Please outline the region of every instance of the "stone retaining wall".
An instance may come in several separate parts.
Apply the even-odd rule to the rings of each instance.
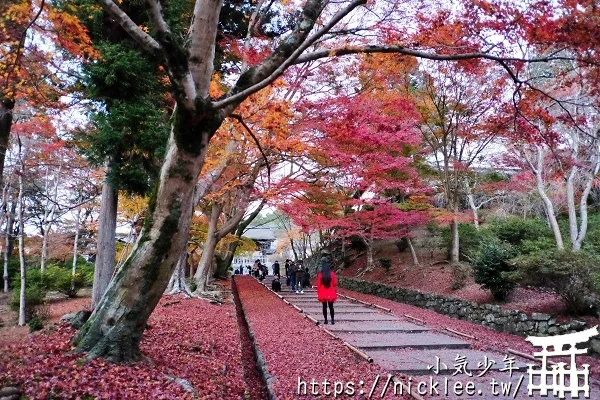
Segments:
[[[499,305],[483,304],[431,293],[426,293],[410,289],[343,277],[338,277],[338,282],[341,287],[365,294],[369,294],[427,309],[458,319],[465,320],[487,326],[497,331],[501,331],[523,336],[548,336],[569,333],[582,330],[587,326],[585,322],[574,320],[564,324],[559,324],[551,315],[540,313],[534,313],[530,315],[518,310],[503,310]],[[591,348],[593,352],[600,353],[600,339],[592,339]]]

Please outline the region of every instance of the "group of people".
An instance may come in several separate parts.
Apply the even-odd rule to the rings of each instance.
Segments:
[[[329,250],[322,250],[319,262],[319,271],[317,277],[317,300],[322,303],[322,308],[325,324],[331,321],[331,324],[335,324],[334,313],[334,303],[337,299],[337,294],[336,290],[337,284],[337,278],[334,271],[331,270],[331,260]],[[288,258],[285,262],[285,274],[287,278],[286,283],[294,291],[298,294],[304,294],[304,288],[311,286],[308,268],[303,267],[302,261],[298,261],[298,264]],[[281,290],[280,273],[280,266],[278,260],[272,265],[274,278],[271,285],[273,291],[277,292]],[[330,320],[328,318],[328,309],[329,311]]]

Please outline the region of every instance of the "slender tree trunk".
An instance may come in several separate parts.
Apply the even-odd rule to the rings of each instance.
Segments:
[[[367,258],[366,265],[366,271],[372,271],[374,268],[373,247],[373,241],[365,238],[364,241],[366,245],[367,249],[366,254]]]
[[[78,208],[76,216],[75,225],[75,234],[73,250],[72,273],[73,277],[76,273],[77,266],[78,248],[78,243],[80,232],[80,226],[81,208]]]
[[[407,235],[406,239],[413,259],[413,263],[415,266],[419,266],[420,264],[415,250],[411,240]]]
[[[8,293],[9,287],[9,280],[8,271],[9,261],[11,256],[13,244],[14,243],[13,234],[14,217],[15,213],[16,201],[13,200],[11,206],[10,211],[7,211],[7,216],[5,236],[5,247],[4,256],[4,291]]]
[[[206,241],[205,241],[201,257],[194,277],[197,287],[196,291],[201,292],[206,291],[206,288],[209,275],[213,265],[216,246],[219,240],[218,236],[218,222],[221,211],[221,207],[217,204],[213,204],[207,235]]]
[[[164,292],[185,247],[188,236],[193,206],[194,181],[198,177],[205,158],[208,141],[218,125],[213,114],[208,120],[193,120],[191,113],[176,108],[167,152],[156,191],[151,198],[143,229],[128,259],[115,276],[90,318],[73,339],[79,351],[88,351],[88,358],[101,356],[117,362],[139,358],[139,345],[147,320]]]
[[[478,210],[479,209],[475,204],[474,197],[472,193],[468,193],[467,196],[468,201],[473,214],[473,220],[474,226],[477,231],[479,231],[480,227],[479,221]]]
[[[18,214],[17,214],[19,229],[18,243],[19,249],[20,270],[21,276],[19,318],[19,325],[24,326],[26,322],[26,275],[27,269],[24,258],[24,237],[23,204],[22,200],[23,192],[23,177],[24,169],[21,164],[21,172],[19,175],[19,180],[18,209]]]
[[[454,207],[454,214],[453,219],[451,223],[451,233],[452,237],[451,250],[451,263],[455,263],[459,262],[460,258],[460,246],[459,227],[459,223],[457,214],[458,212],[458,207]]]
[[[108,286],[114,273],[116,250],[116,239],[115,241],[118,197],[118,190],[105,178],[102,189],[102,195],[100,209],[98,220],[98,233],[96,249],[96,256],[92,294],[92,307],[94,308],[98,305]]]
[[[566,185],[566,196],[568,212],[569,230],[570,240],[574,251],[575,249],[575,243],[577,242],[578,234],[578,229],[577,212],[575,202],[575,179],[578,174],[579,167],[573,166],[567,178]]]
[[[564,249],[564,245],[562,237],[556,217],[553,205],[546,193],[543,179],[544,157],[544,153],[542,149],[538,147],[536,155],[536,165],[533,169],[536,182],[536,186],[539,194],[543,202],[547,217],[555,238],[557,249],[562,250]]]

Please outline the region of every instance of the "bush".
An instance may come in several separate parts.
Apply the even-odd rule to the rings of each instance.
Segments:
[[[465,286],[467,278],[468,278],[471,272],[472,268],[469,264],[465,263],[456,263],[451,265],[452,271],[453,281],[451,287],[452,290],[457,290],[462,288]]]
[[[511,272],[514,267],[508,262],[518,254],[517,250],[510,244],[493,241],[494,242],[482,242],[480,248],[471,260],[474,268],[474,278],[476,283],[480,284],[484,288],[490,290],[495,299],[499,301],[503,301],[516,285],[514,281],[506,278],[506,273]]]
[[[539,251],[531,254],[518,257],[513,260],[515,270],[506,276],[512,281],[531,286],[551,290],[559,295],[564,301],[568,313],[572,315],[595,314],[600,306],[600,257],[584,252],[574,252],[566,250],[561,251],[554,249],[550,251]]]
[[[77,273],[73,276],[71,269],[63,268],[57,265],[49,265],[46,270],[44,277],[44,283],[49,290],[54,290],[64,294],[71,298],[76,296],[77,292],[86,285],[86,276],[82,273]]]
[[[465,224],[461,223],[458,225],[459,235],[459,257],[460,261],[468,261],[477,250],[481,241],[482,233],[476,230],[475,226],[472,224]],[[448,254],[450,254],[452,243],[452,238],[451,227],[446,227],[441,230],[441,234],[444,245],[448,250]]]
[[[28,323],[30,333],[33,332],[43,329],[44,325],[43,320],[38,316],[34,316],[36,317],[31,318]]]
[[[41,286],[33,284],[34,285],[27,285],[25,293],[25,320],[28,321],[37,316],[42,314],[40,310],[44,304],[44,300],[46,295],[46,290]],[[13,291],[12,296],[9,302],[9,306],[13,311],[18,312],[20,304],[20,286],[12,286],[16,288]],[[15,282],[16,278],[12,280]],[[20,281],[20,276],[18,276],[18,277]]]
[[[383,267],[388,273],[392,265],[392,261],[389,259],[381,258],[379,260],[381,267]]]
[[[550,239],[554,244],[554,238],[551,230],[545,222],[539,219],[524,219],[516,217],[512,217],[504,220],[496,220],[491,224],[489,229],[501,242],[505,242],[517,247],[520,252],[524,252],[522,248],[526,240],[530,246],[532,240],[540,243],[547,243]]]
[[[403,252],[409,247],[408,243],[408,239],[405,237],[403,237],[403,238],[395,242],[395,246],[397,247],[398,251],[402,253]]]

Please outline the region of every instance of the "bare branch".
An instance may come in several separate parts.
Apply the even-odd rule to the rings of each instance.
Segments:
[[[262,148],[257,138],[245,122],[242,116],[238,114],[231,114],[230,117],[236,119],[244,128],[247,132],[252,138],[257,146],[265,162],[268,174],[268,179],[270,184],[270,179],[271,171],[270,164],[265,153]]]
[[[429,52],[422,50],[418,50],[396,45],[386,45],[380,46],[373,45],[369,46],[351,46],[342,48],[321,50],[305,54],[296,59],[295,64],[298,64],[319,59],[331,57],[337,57],[345,55],[379,53],[395,53],[408,55],[424,59],[454,61],[476,59],[487,59],[502,63],[511,62],[547,62],[555,60],[572,60],[572,58],[560,56],[551,56],[529,59],[514,57],[502,57],[483,52],[477,52],[453,54],[440,54]]]

